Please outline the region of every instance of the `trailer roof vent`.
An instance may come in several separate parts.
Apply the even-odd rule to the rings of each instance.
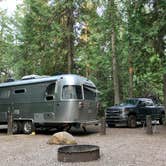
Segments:
[[[33,74],[31,75],[27,75],[22,77],[22,80],[26,80],[33,79],[40,78],[41,76]]]
[[[5,82],[12,82],[16,80],[12,78],[8,78]]]

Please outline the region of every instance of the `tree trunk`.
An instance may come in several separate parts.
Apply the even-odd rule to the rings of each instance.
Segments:
[[[113,27],[111,38],[112,44],[112,60],[113,74],[113,78],[114,94],[114,104],[118,104],[120,103],[120,99],[119,86],[119,80],[118,76],[117,63],[115,49],[115,32]]]
[[[74,14],[73,16],[74,9],[72,5],[68,10],[67,17],[67,31],[68,29],[67,38],[67,50],[68,54],[67,52],[68,62],[68,73],[72,73],[73,68],[73,64],[74,48],[74,34],[73,36],[74,31],[73,26],[74,28]]]
[[[164,100],[164,104],[166,110],[166,74],[164,74],[163,77],[163,88]]]
[[[131,63],[129,61],[129,97],[132,98],[133,96],[133,68]]]
[[[117,61],[116,53],[115,48],[116,48],[115,41],[115,14],[116,16],[115,11],[114,0],[111,0],[110,3],[112,11],[111,9],[110,13],[112,25],[111,39],[112,47],[112,63],[113,75],[113,79],[114,95],[114,104],[119,104],[120,102],[120,95],[119,80],[118,74]]]
[[[129,67],[129,97],[132,98],[133,96],[133,69],[132,54],[133,50],[132,52],[132,46],[131,35],[130,35],[133,30],[132,31],[133,27],[130,25],[132,25],[131,12],[131,0],[128,0],[127,3],[128,3],[127,7],[128,13],[128,41],[129,43],[128,48],[128,52],[129,56],[128,54],[129,59],[128,57]]]
[[[90,67],[88,63],[86,65],[86,73],[85,74],[87,78],[89,77],[90,73],[90,68],[88,67]]]

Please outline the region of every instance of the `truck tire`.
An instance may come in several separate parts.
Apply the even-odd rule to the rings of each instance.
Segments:
[[[165,119],[165,115],[166,114],[162,113],[160,118],[159,121],[159,122],[161,125],[164,124]]]
[[[23,124],[23,132],[24,134],[28,134],[32,133],[33,127],[32,121],[24,121]]]
[[[12,132],[13,134],[17,134],[21,132],[21,123],[18,121],[13,121]]]
[[[136,128],[137,125],[136,120],[136,116],[134,115],[129,115],[128,120],[128,127],[131,128]]]
[[[108,127],[110,128],[115,127],[115,124],[109,123],[107,123]]]

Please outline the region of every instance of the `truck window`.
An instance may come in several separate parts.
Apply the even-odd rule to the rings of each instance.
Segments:
[[[154,105],[152,101],[150,100],[146,100],[144,101],[139,101],[139,106],[153,106]]]
[[[139,101],[138,106],[141,107],[145,107],[145,102],[143,101]]]
[[[120,106],[129,105],[137,105],[138,101],[137,99],[128,99],[124,101],[120,104]]]
[[[82,93],[81,86],[77,85],[66,85],[63,87],[62,94],[62,99],[82,99]]]
[[[84,94],[84,98],[90,100],[95,100],[96,98],[96,88],[84,85],[83,86]]]
[[[154,105],[152,101],[151,100],[147,100],[146,102],[145,100],[145,106],[153,106]]]

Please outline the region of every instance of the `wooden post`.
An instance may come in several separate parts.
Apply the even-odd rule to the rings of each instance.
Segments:
[[[146,118],[146,122],[147,128],[146,129],[146,133],[151,135],[152,134],[153,134],[152,126],[152,122],[151,115],[147,115]]]
[[[13,124],[13,116],[11,111],[8,111],[7,113],[8,127],[7,133],[8,135],[12,135],[13,134],[12,130]]]
[[[106,124],[105,117],[102,117],[100,121],[100,135],[106,135]]]
[[[164,104],[166,110],[166,72],[163,76],[163,88],[164,100]]]

